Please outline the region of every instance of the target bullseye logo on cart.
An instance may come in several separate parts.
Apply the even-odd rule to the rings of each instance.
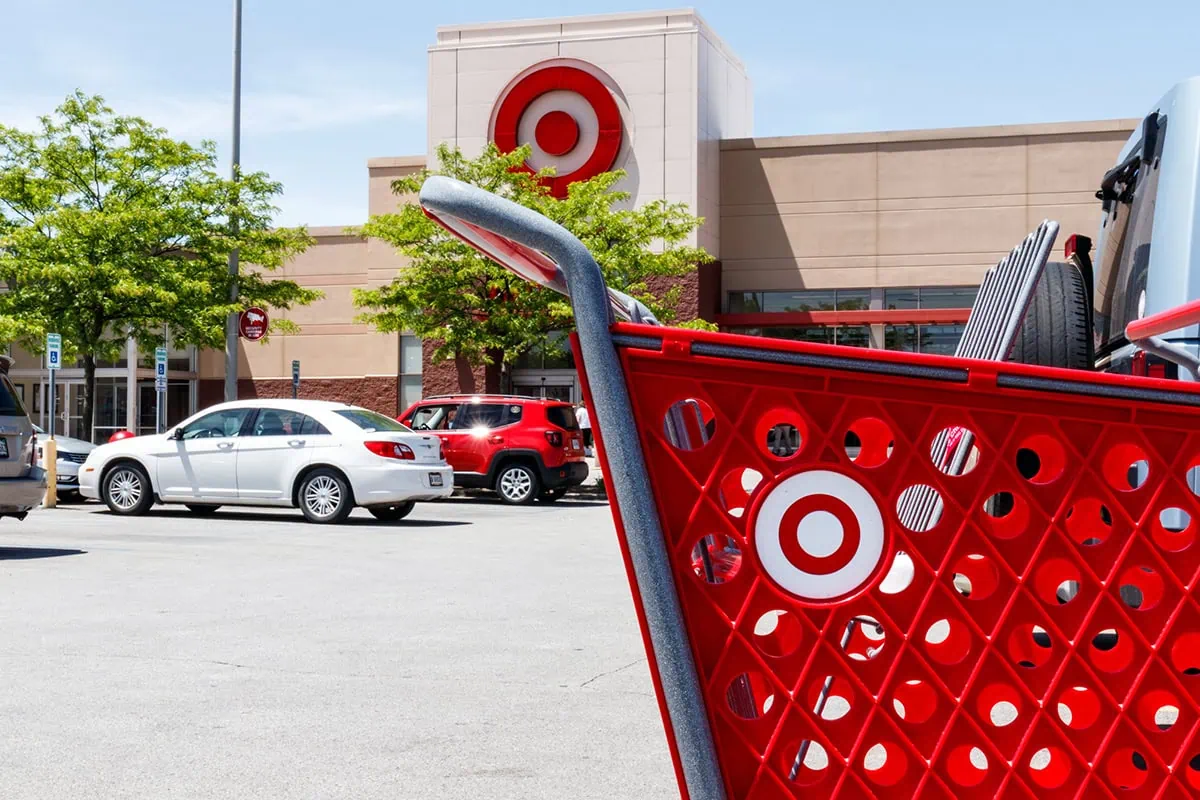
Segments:
[[[621,151],[624,133],[622,112],[612,90],[590,65],[555,62],[535,66],[516,79],[501,95],[493,112],[491,138],[502,152],[510,152],[523,144],[529,144],[532,152],[524,167],[532,172],[552,165],[557,173],[546,182],[553,196],[565,198],[569,183],[590,178],[613,168]]]
[[[869,584],[880,573],[887,551],[887,530],[878,505],[872,495],[857,481],[845,474],[828,470],[809,470],[790,475],[768,490],[756,505],[750,523],[754,551],[765,573],[780,588],[804,602],[829,603],[853,594]]]

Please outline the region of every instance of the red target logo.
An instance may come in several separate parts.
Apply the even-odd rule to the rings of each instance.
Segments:
[[[500,98],[495,109],[492,136],[495,143],[502,152],[511,152],[524,143],[534,150],[524,167],[532,172],[552,164],[557,174],[546,182],[554,197],[565,197],[570,183],[591,178],[612,168],[620,152],[623,139],[623,127],[621,111],[611,91],[599,77],[576,66],[554,64],[535,69],[517,80]]]
[[[828,470],[812,470],[790,475],[766,492],[751,512],[750,529],[753,549],[765,573],[780,588],[804,602],[829,603],[846,598],[867,586],[879,575],[888,551],[887,532],[878,504],[865,487],[848,475]]]

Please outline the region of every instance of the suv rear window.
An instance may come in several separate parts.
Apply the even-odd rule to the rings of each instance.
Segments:
[[[1103,224],[1104,240],[1096,273],[1094,325],[1098,349],[1110,349],[1125,343],[1124,329],[1127,323],[1141,317],[1144,309],[1151,245],[1151,237],[1158,187],[1160,158],[1166,132],[1166,119],[1159,118],[1157,134],[1153,143],[1154,152],[1118,181],[1114,187],[1115,197],[1111,202]],[[1140,142],[1135,151],[1143,146]]]
[[[576,418],[574,408],[568,405],[547,406],[546,412],[547,418],[550,423],[564,429],[573,431],[580,429]]]
[[[0,416],[28,416],[26,411],[13,385],[7,375],[0,375]]]
[[[366,431],[411,432],[409,428],[397,421],[381,414],[364,409],[354,409],[336,410],[334,413],[350,421],[360,428]]]

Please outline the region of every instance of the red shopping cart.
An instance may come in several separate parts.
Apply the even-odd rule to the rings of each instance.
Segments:
[[[1200,506],[1188,475],[1200,466],[1200,391],[1181,383],[1038,368],[991,361],[851,349],[660,327],[631,299],[606,289],[595,262],[576,239],[538,214],[452,180],[429,179],[420,196],[428,213],[459,236],[533,281],[571,294],[578,330],[575,345],[638,614],[684,798],[1179,798],[1200,796],[1200,607],[1191,595],[1200,569]]]

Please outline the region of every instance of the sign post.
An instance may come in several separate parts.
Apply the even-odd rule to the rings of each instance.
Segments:
[[[165,407],[165,396],[167,385],[167,347],[160,346],[155,349],[155,379],[156,401],[156,433],[162,433]]]
[[[56,371],[61,368],[62,356],[62,346],[61,335],[57,333],[48,333],[46,355],[49,379],[47,407],[49,414],[49,423],[48,427],[49,439],[43,447],[43,459],[45,464],[47,488],[44,504],[45,508],[55,508],[57,499],[56,486],[57,477],[56,472],[57,455],[54,434],[56,423]]]
[[[300,360],[292,360],[292,399],[297,399],[300,382]]]

